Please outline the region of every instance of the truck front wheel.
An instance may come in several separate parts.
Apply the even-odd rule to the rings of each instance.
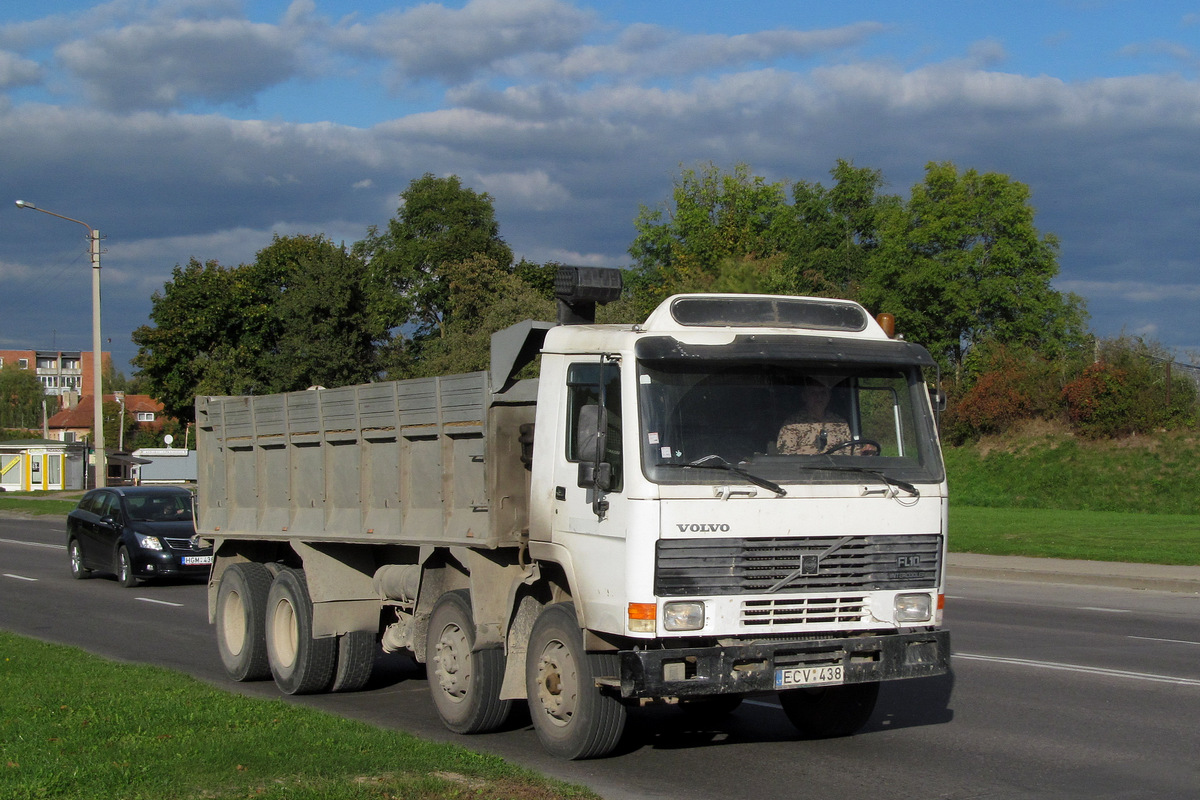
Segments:
[[[531,633],[526,662],[526,688],[532,720],[540,742],[551,755],[566,759],[598,758],[608,754],[619,744],[626,721],[626,708],[616,697],[602,692],[595,681],[599,677],[619,678],[619,663],[615,653],[586,653],[573,603],[550,605],[540,613]]]
[[[265,626],[268,660],[272,674],[279,689],[286,694],[303,694],[321,691],[330,686],[334,676],[337,641],[333,637],[317,639],[312,636],[312,606],[304,572],[284,567],[275,577],[269,592],[265,617]]]
[[[790,690],[779,693],[778,699],[789,720],[805,738],[818,739],[848,736],[858,731],[869,719],[875,707],[879,691],[879,683],[873,682]]]
[[[499,647],[474,650],[475,630],[468,591],[447,592],[438,600],[430,619],[427,642],[427,674],[433,701],[440,717],[449,730],[462,734],[476,734],[496,730],[507,720],[511,707],[511,701],[499,699],[499,694],[505,667],[505,655]]]
[[[218,650],[227,675],[238,682],[262,680],[272,676],[268,662],[265,632],[265,616],[272,578],[265,566],[252,562],[239,562],[228,567],[222,572],[217,594],[215,619]]]

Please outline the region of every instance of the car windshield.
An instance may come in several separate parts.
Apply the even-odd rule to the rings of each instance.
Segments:
[[[192,511],[191,496],[187,494],[172,494],[152,496],[126,496],[126,503],[131,519],[138,521],[162,522],[169,521],[188,521],[192,519]]]
[[[732,465],[760,479],[782,483],[862,482],[862,473],[871,472],[899,482],[940,481],[943,474],[925,385],[918,367],[903,365],[849,365],[839,368],[799,363],[749,362],[705,363],[702,371],[695,364],[666,360],[639,362],[639,391],[643,470],[651,480],[662,483],[730,483],[730,470],[720,465]]]

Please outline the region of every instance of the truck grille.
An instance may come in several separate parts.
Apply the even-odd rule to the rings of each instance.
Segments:
[[[935,587],[940,573],[941,535],[924,535],[825,537],[680,539],[662,539],[657,542],[655,588],[658,596],[755,594],[759,593],[832,592],[923,589]]]
[[[862,596],[840,597],[807,597],[742,601],[740,618],[742,625],[749,628],[769,628],[774,626],[831,624],[849,625],[861,622],[869,616],[867,598]]]

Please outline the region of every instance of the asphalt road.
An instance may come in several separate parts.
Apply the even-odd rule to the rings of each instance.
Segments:
[[[366,692],[295,699],[313,707],[498,754],[557,777],[591,786],[609,800],[644,799],[821,798],[1200,798],[1200,595],[962,578],[952,582],[946,616],[953,637],[954,677],[885,685],[875,716],[861,734],[836,741],[800,742],[771,699],[749,701],[729,718],[700,724],[670,709],[637,712],[617,755],[593,762],[563,763],[543,755],[528,724],[517,721],[508,731],[480,737],[457,737],[442,728],[432,708],[422,671],[403,657],[381,657]],[[0,519],[0,628],[77,646],[113,659],[158,664],[254,696],[279,697],[272,683],[232,684],[225,679],[206,618],[206,588],[197,584],[146,585],[124,591],[108,576],[75,582],[68,573],[62,521]]]

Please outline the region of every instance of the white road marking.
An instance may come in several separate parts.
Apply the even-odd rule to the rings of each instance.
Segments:
[[[38,547],[65,550],[66,546],[65,545],[46,543],[25,541],[0,538],[0,543],[17,544]]]
[[[1128,609],[1122,609],[1099,607],[1077,607],[1077,610],[1093,611],[1107,613],[1133,613]]]
[[[1014,665],[1040,669],[1073,672],[1161,683],[1200,687],[1200,679],[1186,678],[1103,668],[1024,659],[961,653],[955,653],[952,658]]]
[[[1163,638],[1135,636],[1128,636],[1127,638],[1138,640],[1159,642],[1192,645],[1200,645],[1200,641],[1183,640]]]
[[[136,600],[143,602],[158,604],[175,607],[183,607],[184,604],[143,597],[137,597]]]
[[[31,582],[36,582],[40,579],[8,573],[4,573],[4,577]]]

